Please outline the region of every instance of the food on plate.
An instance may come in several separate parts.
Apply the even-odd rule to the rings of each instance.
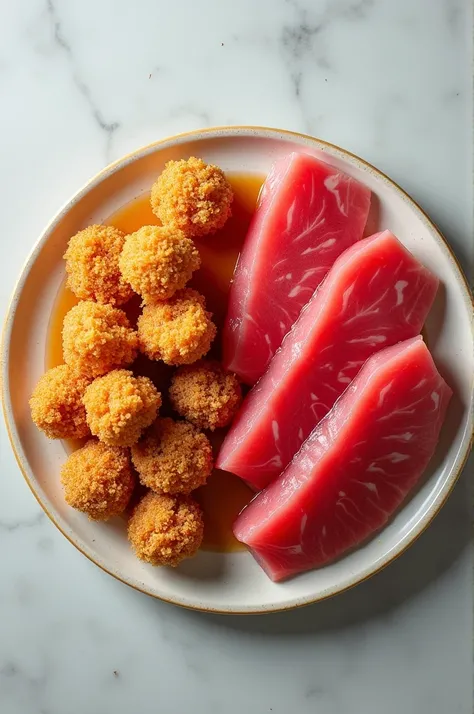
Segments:
[[[142,298],[145,303],[164,300],[173,296],[176,291],[183,288],[200,265],[200,258],[199,253],[192,240],[184,235],[180,230],[166,226],[144,226],[137,231],[127,236],[119,261],[120,269],[123,277]]]
[[[187,494],[205,484],[213,468],[213,460],[211,444],[205,435],[194,426],[184,421],[174,421],[169,418],[160,418],[150,428],[139,442],[132,447],[132,460],[142,484],[157,492],[172,494]]]
[[[72,368],[66,365],[59,365],[49,370],[41,377],[34,390],[29,402],[33,421],[50,439],[83,438],[90,434],[86,419],[86,414],[82,399],[86,388],[90,382],[89,378],[76,374]]]
[[[101,377],[96,378],[85,390],[83,402],[86,410],[87,422],[93,435],[97,436],[104,443],[113,446],[131,446],[137,442],[143,430],[152,424],[156,417],[161,403],[161,395],[148,377],[141,376],[135,377],[131,371],[123,369],[116,369]]]
[[[223,338],[224,366],[238,375],[244,383],[252,385],[261,377],[274,354],[299,314],[340,254],[362,237],[370,206],[370,190],[342,172],[306,153],[292,153],[276,161],[267,177],[238,262],[231,287]]]
[[[119,268],[119,257],[124,245],[125,234],[113,227],[101,225],[92,225],[77,233],[71,238],[64,256],[68,276],[67,285],[78,298],[116,306],[124,304],[133,296],[133,292],[129,284],[122,278]]]
[[[179,291],[168,301],[145,305],[137,323],[140,350],[152,360],[161,360],[170,365],[192,364],[208,352],[216,333],[216,328],[211,319],[211,314],[205,310],[205,298],[195,290],[188,288]]]
[[[265,490],[261,492],[239,516],[234,527],[235,536],[249,546],[256,559],[271,579],[277,581],[331,561],[362,542],[386,523],[421,477],[434,452],[452,392],[438,372],[431,355],[419,336],[387,348],[371,357],[332,409],[311,434],[284,473]]]
[[[72,308],[67,314],[64,319],[62,336],[63,340],[63,352],[65,362],[79,372],[91,377],[100,376],[113,369],[129,365],[135,358],[138,346],[138,340],[137,333],[132,329],[125,313],[121,310],[110,305],[97,303],[90,301],[82,301]]]
[[[170,401],[176,412],[199,428],[213,430],[229,425],[236,413],[242,399],[241,387],[235,375],[223,369],[221,365],[215,361],[201,360],[192,365],[180,367],[173,375],[169,392]]]
[[[175,567],[183,560],[195,556],[202,542],[204,531],[204,526],[201,508],[190,496],[174,496],[149,492],[142,499],[136,507],[128,523],[128,538],[138,558],[155,566],[161,566],[165,565]]]
[[[135,483],[128,452],[125,448],[108,446],[92,438],[81,448],[73,452],[62,467],[61,474],[61,481],[64,487],[65,499],[70,506],[85,513],[93,520],[106,520],[123,512],[127,506],[133,491]]]
[[[416,260],[388,230],[357,242],[337,259],[324,282],[303,311],[270,364],[266,373],[247,397],[223,444],[217,460],[218,468],[233,472],[258,489],[265,487],[286,467],[314,427],[327,413],[370,355],[385,347],[418,334],[432,305],[439,280]]]
[[[88,437],[87,443],[68,458],[60,473],[67,503],[95,520],[104,520],[125,512],[136,485],[140,492],[128,524],[128,538],[138,558],[153,565],[176,566],[201,548],[206,520],[206,547],[227,550],[235,547],[230,525],[252,494],[235,473],[255,490],[262,489],[233,523],[234,532],[275,582],[330,562],[363,542],[385,524],[419,480],[434,450],[451,394],[418,334],[435,297],[438,281],[387,230],[362,240],[370,207],[370,189],[311,155],[295,152],[276,161],[257,200],[258,176],[226,178],[222,170],[196,158],[169,162],[153,186],[150,206],[162,225],[154,225],[146,195],[109,218],[114,227],[93,225],[71,237],[65,256],[69,287],[81,301],[65,314],[73,299],[68,290],[51,323],[51,334],[62,321],[62,347],[48,352],[52,363],[67,362],[42,376],[29,401],[34,422],[51,438]],[[205,359],[218,330],[222,326],[223,364],[219,363],[221,344]],[[202,240],[222,227],[230,215],[235,188],[234,217],[215,239]],[[243,403],[240,379],[253,387]],[[221,445],[215,470],[212,453]],[[232,483],[245,490],[236,496]],[[230,276],[242,246],[232,282]],[[251,224],[250,212],[258,201]]]
[[[222,170],[217,166],[205,163],[202,159],[191,157],[187,160],[169,161],[161,174],[153,185],[151,192],[151,205],[153,212],[163,224],[182,231],[190,237],[202,237],[221,229],[231,214],[231,206],[233,198],[233,191]]]

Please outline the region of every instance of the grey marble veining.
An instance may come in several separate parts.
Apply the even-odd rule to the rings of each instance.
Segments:
[[[472,157],[471,10],[465,0],[254,0],[120,1],[108,0],[27,0],[5,4],[0,11],[1,194],[3,198],[0,274],[0,301],[4,312],[16,275],[39,232],[63,202],[97,170],[138,146],[179,131],[221,124],[261,124],[308,132],[341,145],[379,166],[412,194],[442,227],[466,269],[472,262]],[[164,714],[264,714],[472,714],[472,556],[470,515],[472,492],[466,472],[440,515],[409,551],[379,575],[335,599],[296,612],[262,617],[208,616],[176,609],[130,590],[89,563],[51,526],[20,476],[3,426],[0,433],[0,714],[124,714],[133,711]]]

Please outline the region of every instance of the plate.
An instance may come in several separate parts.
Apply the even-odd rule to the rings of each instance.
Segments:
[[[2,353],[4,413],[11,441],[20,468],[42,508],[66,537],[95,564],[128,585],[163,600],[194,609],[225,613],[258,613],[289,609],[321,600],[356,585],[394,560],[419,536],[444,504],[467,458],[472,428],[472,376],[474,372],[474,354],[471,322],[472,308],[469,290],[458,263],[442,235],[418,205],[394,182],[363,160],[342,149],[312,137],[281,130],[253,127],[232,127],[197,131],[160,141],[123,158],[97,175],[64,206],[40,237],[20,275],[6,319]],[[101,222],[137,195],[147,192],[166,161],[195,155],[222,167],[225,171],[265,173],[279,156],[302,149],[337,167],[367,185],[373,191],[377,217],[373,227],[390,229],[419,260],[440,277],[441,286],[426,326],[426,338],[439,369],[454,391],[438,448],[419,489],[381,532],[360,548],[336,562],[280,584],[272,583],[247,552],[221,553],[202,552],[176,569],[154,568],[137,560],[128,545],[123,521],[108,524],[92,522],[65,504],[58,474],[66,453],[61,442],[50,441],[33,426],[27,400],[44,369],[47,332],[53,303],[64,277],[63,254],[69,237],[89,224]]]

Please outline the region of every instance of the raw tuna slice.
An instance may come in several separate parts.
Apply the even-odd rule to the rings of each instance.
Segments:
[[[384,525],[420,478],[433,454],[452,392],[439,374],[427,348],[419,336],[386,349],[371,357],[332,409],[311,434],[285,472],[272,484],[257,496],[238,518],[234,527],[235,536],[250,547],[255,557],[269,576],[276,581],[330,561],[361,542]]]
[[[217,467],[237,474],[258,489],[267,486],[287,465],[315,426],[327,413],[369,356],[383,348],[419,334],[437,291],[438,280],[405,249],[392,233],[385,231],[358,242],[339,257],[323,283],[306,307],[274,357],[266,373],[247,397],[221,449]]]
[[[230,293],[228,311],[224,328],[223,349],[225,367],[238,374],[245,383],[253,385],[263,374],[270,360],[301,311],[338,256],[362,236],[370,206],[370,191],[350,177],[312,156],[302,153],[292,153],[278,161],[271,170],[264,184],[259,202],[238,263]]]

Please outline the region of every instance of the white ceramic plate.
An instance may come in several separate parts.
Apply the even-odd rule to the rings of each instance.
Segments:
[[[95,177],[64,207],[40,237],[23,270],[14,293],[5,326],[3,348],[3,404],[11,442],[23,474],[43,509],[67,538],[86,556],[112,575],[135,588],[161,599],[192,608],[224,613],[253,613],[288,609],[320,600],[349,588],[374,574],[404,551],[428,525],[447,498],[466,460],[472,428],[472,379],[474,371],[474,355],[469,290],[455,258],[442,236],[421,209],[394,183],[367,163],[343,150],[313,138],[289,132],[263,128],[235,127],[206,130],[174,137],[141,149],[112,165]],[[27,401],[44,368],[47,330],[53,302],[64,276],[63,254],[69,236],[91,223],[100,222],[134,197],[148,190],[166,161],[196,155],[229,171],[265,173],[279,155],[302,149],[319,157],[368,185],[376,197],[378,227],[392,230],[415,256],[440,277],[441,287],[426,327],[428,343],[440,370],[454,391],[442,437],[422,485],[384,530],[362,547],[337,562],[280,584],[272,583],[247,552],[222,554],[203,552],[176,569],[154,568],[137,561],[128,545],[123,524],[95,524],[65,504],[58,475],[66,453],[61,443],[48,440],[32,425]]]

